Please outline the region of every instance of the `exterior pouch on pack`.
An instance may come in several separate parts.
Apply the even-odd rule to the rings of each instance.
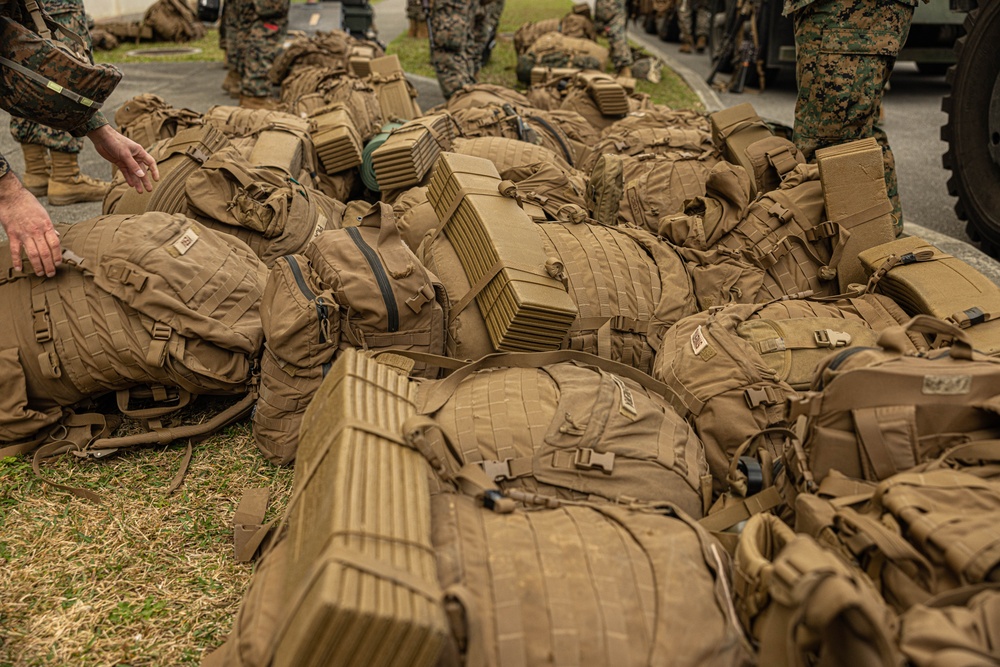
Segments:
[[[618,500],[626,497],[651,502],[668,501],[699,518],[708,504],[708,471],[702,445],[686,423],[675,414],[658,395],[658,384],[636,370],[583,353],[566,352],[494,355],[464,367],[443,380],[422,384],[418,398],[418,412],[433,419],[420,425],[426,438],[445,438],[455,470],[467,464],[477,464],[503,488],[573,499]]]
[[[757,142],[773,138],[773,133],[760,118],[750,103],[743,103],[736,106],[718,111],[709,116],[712,132],[712,140],[728,162],[742,166],[751,177],[753,195],[771,190],[774,187],[762,188],[765,184],[756,179],[756,166],[748,152],[748,148]],[[765,185],[771,185],[772,181],[768,180]]]
[[[730,600],[728,555],[708,534],[682,512],[643,513],[615,507],[569,506],[501,514],[486,509],[469,496],[442,492],[432,497],[433,540],[438,559],[438,569],[459,663],[487,667],[549,664],[627,667],[652,665],[697,666],[739,666],[751,664],[750,652],[733,613]]]
[[[943,321],[922,314],[901,327],[891,327],[880,334],[877,348],[848,349],[827,358],[817,371],[811,391],[789,402],[788,420],[801,420],[798,426],[802,454],[794,457],[805,480],[821,481],[834,469],[852,478],[879,481],[940,455],[954,445],[985,440],[1000,426],[1000,406],[996,388],[1000,386],[1000,360],[974,352],[965,332]],[[909,333],[925,333],[953,338],[951,347],[913,355]]]
[[[900,649],[914,667],[932,667],[943,664],[959,666],[989,667],[996,664],[997,648],[1000,644],[1000,591],[995,588],[980,592],[963,604],[940,602],[929,605],[916,605],[901,617]]]
[[[15,442],[29,438],[45,427],[55,423],[63,416],[63,410],[56,406],[43,411],[29,406],[25,374],[20,361],[18,348],[0,349],[0,442]]]
[[[272,170],[265,167],[256,167],[243,158],[233,146],[218,152],[205,162],[198,171],[189,177],[185,185],[185,191],[194,211],[209,218],[232,225],[244,227],[262,234],[266,238],[273,238],[281,235],[285,230],[290,214],[291,201],[297,196],[306,196],[293,181],[284,179]]]
[[[762,514],[751,517],[743,530],[736,550],[734,582],[737,609],[743,621],[759,644],[759,663],[771,666],[789,666],[809,664],[835,666],[895,667],[901,663],[895,640],[897,625],[896,618],[862,571],[844,561],[832,551],[826,550],[809,536],[796,534],[776,516]]]
[[[307,259],[300,255],[287,255],[277,261],[271,271],[262,297],[261,316],[268,348],[285,363],[301,368],[320,366],[331,361],[339,346],[340,308],[333,293],[320,287]]]
[[[911,315],[922,313],[946,320],[963,329],[972,342],[975,349],[989,355],[1000,355],[1000,288],[966,262],[945,253],[918,237],[906,237],[863,251],[859,257],[876,290],[893,298]]]

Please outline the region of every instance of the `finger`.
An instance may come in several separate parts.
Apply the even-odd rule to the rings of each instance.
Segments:
[[[41,254],[38,249],[34,238],[27,238],[24,243],[24,248],[35,274],[40,277],[46,275],[46,268],[42,261]]]
[[[44,236],[49,249],[49,253],[52,259],[54,266],[58,266],[62,263],[61,244],[59,232],[54,229],[51,229],[46,231]]]
[[[10,248],[12,263],[14,270],[20,272],[22,269],[22,257],[21,255],[22,245],[19,239],[15,237],[9,238],[10,244]]]
[[[157,164],[154,158],[147,153],[146,156],[148,160],[146,163],[154,181],[158,181],[160,177]]]

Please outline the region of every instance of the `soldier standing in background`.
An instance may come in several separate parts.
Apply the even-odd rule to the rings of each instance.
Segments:
[[[474,31],[474,52],[477,75],[480,68],[488,62],[495,41],[500,19],[504,6],[504,0],[494,0],[481,4],[481,10],[477,15]]]
[[[712,14],[709,10],[707,0],[681,0],[676,13],[680,32],[681,45],[679,49],[680,53],[691,53],[693,46],[700,54],[706,49]],[[694,21],[694,33],[692,36],[692,17]]]
[[[407,0],[406,7],[406,15],[409,21],[408,36],[423,39],[428,37],[427,30],[427,17],[421,0]]]
[[[503,8],[503,0],[430,0],[428,23],[430,36],[431,62],[436,71],[439,84],[446,99],[464,86],[474,84],[481,65],[489,34],[492,34],[491,21],[495,25]]]
[[[240,76],[240,106],[251,108],[275,108],[278,102],[272,95],[272,84],[268,76],[272,64],[286,38],[290,0],[235,0],[232,10],[236,15],[236,29],[232,35],[227,32],[226,42]]]
[[[631,76],[632,55],[626,35],[626,11],[625,0],[596,0],[595,4],[594,21],[596,29],[605,35],[609,41],[611,60],[619,76]]]
[[[226,53],[225,61],[228,73],[221,87],[232,97],[239,98],[241,86],[241,77],[235,55],[237,48],[234,43],[231,48],[227,36],[231,36],[235,42],[237,31],[237,13],[234,9],[236,0],[224,0],[222,9],[219,32],[219,45]]]
[[[67,132],[50,128],[30,120],[12,117],[10,123],[10,130],[13,137],[21,146],[25,161],[24,186],[35,197],[47,196],[50,204],[56,206],[103,200],[109,186],[108,182],[90,177],[80,172],[78,157],[83,147],[83,137],[74,137]],[[45,0],[43,8],[56,22],[85,39],[89,51],[90,42],[85,13],[82,0]],[[55,33],[59,40],[72,48],[76,45],[61,33]]]
[[[795,112],[793,141],[809,160],[818,148],[874,136],[882,148],[888,194],[893,204],[897,236],[902,230],[902,214],[899,200],[894,159],[885,131],[878,125],[882,96],[899,51],[909,32],[916,0],[785,0],[784,14],[793,18],[797,54],[796,71],[798,90]]]

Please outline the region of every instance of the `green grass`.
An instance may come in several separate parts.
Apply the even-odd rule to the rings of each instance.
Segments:
[[[43,464],[43,474],[55,481],[96,491],[103,497],[100,504],[79,500],[42,483],[34,474],[28,457],[0,459],[0,665],[198,665],[205,650],[219,645],[231,626],[253,566],[236,562],[232,553],[232,517],[244,488],[270,487],[272,502],[267,518],[279,515],[290,491],[293,470],[272,467],[252,445],[249,423],[240,423],[195,446],[194,455],[183,485],[170,498],[164,494],[183,456],[183,446],[141,448],[120,453],[105,461],[82,461],[68,455]]]
[[[116,64],[125,63],[202,61],[213,62],[222,62],[225,58],[225,52],[219,46],[218,31],[210,28],[202,39],[181,44],[173,42],[163,42],[121,43],[115,49],[108,51],[95,51],[94,56],[95,62]],[[153,56],[131,56],[127,53],[138,49],[173,48],[190,47],[200,49],[199,53],[183,55]]]
[[[569,0],[507,0],[500,22],[500,33],[490,61],[479,73],[479,81],[524,90],[524,86],[517,80],[516,71],[517,56],[513,46],[512,33],[523,23],[567,14],[572,4]],[[636,91],[649,94],[653,102],[666,105],[672,108],[701,109],[702,105],[698,97],[676,73],[665,67],[660,82],[637,81]],[[436,78],[436,73],[430,63],[429,40],[410,37],[403,33],[388,45],[387,53],[398,55],[405,71],[421,76]],[[633,43],[633,48],[641,48]]]

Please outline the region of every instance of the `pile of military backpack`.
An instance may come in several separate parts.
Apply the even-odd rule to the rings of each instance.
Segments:
[[[201,115],[144,95],[118,111],[124,131],[151,144],[162,174],[152,194],[112,187],[102,217],[64,230],[65,260],[54,281],[8,274],[0,293],[24,319],[8,322],[8,398],[0,413],[0,439],[56,454],[54,427],[96,429],[71,410],[108,391],[159,430],[164,411],[200,393],[237,394],[257,402],[252,418],[256,445],[270,461],[297,466],[294,488],[278,525],[260,527],[256,501],[237,513],[237,555],[263,554],[228,641],[204,660],[209,665],[860,664],[994,664],[1000,637],[1000,289],[968,266],[918,238],[895,239],[877,143],[862,140],[820,151],[813,165],[744,105],[707,115],[658,106],[601,71],[539,69],[538,86],[562,79],[572,84],[528,95],[486,84],[467,88],[423,114],[393,59],[334,34],[296,42],[274,66],[289,113],[217,107]]]

